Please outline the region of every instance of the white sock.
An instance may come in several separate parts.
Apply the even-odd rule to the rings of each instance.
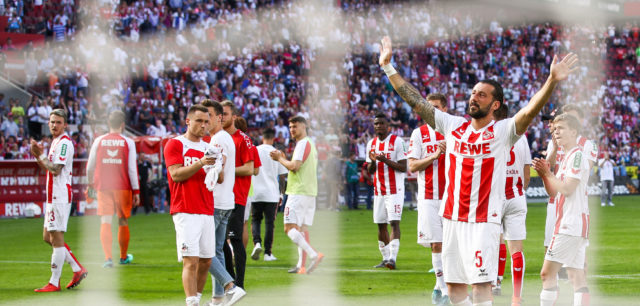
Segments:
[[[474,303],[471,305],[476,306],[489,306],[493,305],[491,300],[487,301],[478,303]]]
[[[472,306],[471,300],[470,302],[468,295],[465,299],[460,302],[456,303],[451,303],[452,306]]]
[[[189,306],[198,306],[199,304],[199,302],[197,296],[188,296],[190,297],[186,297],[186,305]]]
[[[543,289],[540,294],[540,305],[543,306],[553,306],[558,296],[558,291],[556,290],[547,290]]]
[[[289,230],[287,234],[290,239],[304,251],[307,253],[310,259],[313,258],[317,257],[317,254],[313,249],[306,241],[304,237],[297,229],[293,228]]]
[[[400,244],[399,239],[392,239],[388,245],[390,249],[390,259],[394,261],[395,262],[396,261],[399,250],[399,248]]]
[[[435,271],[436,279],[436,286],[442,293],[442,295],[448,295],[448,289],[444,280],[443,273],[443,269],[442,258],[441,253],[432,253],[432,264]]]
[[[70,251],[65,247],[64,249],[65,253],[65,261],[70,264],[71,267],[73,272],[77,272],[81,271],[81,268],[74,258],[71,255]]]
[[[574,292],[574,306],[588,306],[590,303],[590,299],[589,292]]]
[[[197,292],[196,297],[197,297],[198,305],[201,299],[202,295],[202,294],[201,292]]]
[[[53,249],[51,263],[51,270],[52,274],[49,282],[54,285],[59,286],[59,282],[65,257],[65,247],[54,247]]]
[[[299,268],[303,267],[302,266],[303,252],[304,252],[302,248],[298,247],[297,250],[298,248],[298,256],[299,256],[297,265],[295,265]]]
[[[379,249],[383,258],[385,261],[389,259],[390,257],[390,255],[389,246],[384,244],[384,242],[380,241],[378,241],[379,247]]]

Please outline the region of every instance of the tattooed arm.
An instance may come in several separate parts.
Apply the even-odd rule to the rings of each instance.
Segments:
[[[404,101],[408,103],[419,116],[430,126],[435,129],[435,114],[434,107],[423,98],[418,90],[408,82],[406,82],[397,72],[389,77],[391,84],[397,93],[401,96]],[[386,35],[382,40],[382,44],[379,61],[380,66],[383,67],[390,64],[392,53],[391,39]]]
[[[55,164],[45,157],[42,157],[43,151],[43,147],[40,143],[39,145],[35,140],[31,140],[31,150],[32,154],[36,157],[37,164],[43,169],[50,172],[55,176],[60,175],[61,171],[64,166],[63,164]]]

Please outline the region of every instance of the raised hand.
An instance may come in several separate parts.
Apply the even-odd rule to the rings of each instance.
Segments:
[[[379,66],[383,66],[390,63],[391,58],[392,54],[392,45],[391,40],[389,36],[386,36],[382,38],[381,43],[381,47],[379,61]]]
[[[30,150],[34,157],[39,158],[39,157],[43,152],[43,146],[32,139],[31,142]]]
[[[570,53],[565,56],[562,60],[558,62],[557,54],[554,57],[552,63],[550,67],[550,78],[556,81],[561,81],[566,79],[572,73],[579,68],[575,66],[578,62],[578,57],[575,53]]]
[[[538,158],[534,158],[532,161],[532,165],[541,177],[544,177],[551,174],[549,164],[549,162],[544,159]]]

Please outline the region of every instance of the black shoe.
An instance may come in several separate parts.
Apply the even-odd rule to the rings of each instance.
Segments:
[[[385,268],[386,266],[387,261],[386,260],[382,260],[379,264],[374,266],[374,268]]]
[[[300,270],[300,268],[296,266],[292,268],[287,271],[288,273],[297,274]]]
[[[396,264],[394,260],[388,260],[385,265],[388,269],[392,270],[396,269]]]

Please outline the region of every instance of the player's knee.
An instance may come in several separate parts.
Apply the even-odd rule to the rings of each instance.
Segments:
[[[126,218],[119,218],[119,226],[127,226],[128,224],[128,219]]]
[[[438,242],[431,244],[432,253],[441,253],[442,251],[442,243]]]
[[[548,280],[552,279],[552,273],[546,269],[542,269],[540,273],[540,277],[543,282]]]

